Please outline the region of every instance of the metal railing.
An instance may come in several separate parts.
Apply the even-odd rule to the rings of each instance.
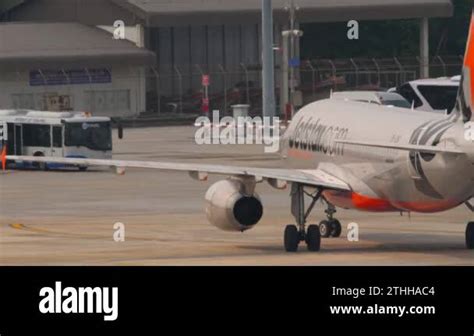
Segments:
[[[179,111],[185,113],[199,113],[201,104],[203,89],[201,83],[201,77],[205,74],[211,77],[210,92],[210,99],[211,109],[217,109],[230,113],[231,106],[235,104],[251,104],[251,114],[257,114],[261,112],[261,65],[241,64],[237,67],[227,68],[221,63],[211,67],[200,65],[176,67],[182,70],[178,73],[164,72],[154,69],[148,73],[155,77],[155,87],[160,89],[149,91],[156,93],[149,96],[148,105],[150,112],[162,113],[177,112],[177,103],[181,106]],[[386,90],[393,87],[397,87],[409,81],[420,78],[420,59],[416,57],[395,57],[380,59],[372,58],[334,59],[321,59],[301,62],[298,73],[298,88],[302,93],[304,103],[328,97],[331,91],[352,90]],[[463,56],[438,56],[430,59],[430,73],[432,78],[460,75]],[[279,102],[281,79],[281,73],[278,66],[276,70],[277,99]]]

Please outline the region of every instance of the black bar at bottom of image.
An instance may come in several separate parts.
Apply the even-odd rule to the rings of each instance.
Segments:
[[[2,267],[0,271],[0,335],[50,334],[163,334],[172,329],[174,334],[188,329],[195,334],[216,330],[223,334],[239,331],[249,333],[257,326],[277,332],[308,329],[316,336],[323,328],[333,334],[352,332],[359,334],[384,334],[389,331],[407,332],[417,330],[434,334],[443,330],[443,334],[458,335],[474,335],[474,268],[404,267],[391,267],[253,268],[174,268],[56,267]]]

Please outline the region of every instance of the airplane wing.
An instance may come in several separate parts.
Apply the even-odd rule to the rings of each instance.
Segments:
[[[280,182],[299,183],[309,186],[342,191],[351,191],[350,185],[341,180],[320,169],[312,170],[276,169],[258,168],[216,165],[211,165],[188,163],[176,163],[133,161],[105,160],[83,159],[76,159],[41,157],[13,156],[6,156],[6,160],[10,160],[24,162],[30,162],[59,164],[79,166],[96,166],[117,168],[121,169],[130,168],[152,169],[171,172],[187,172],[195,179],[202,180],[206,180],[209,174],[230,176],[251,177],[267,180],[273,187],[280,188],[286,187]]]
[[[404,144],[386,143],[378,143],[359,141],[352,141],[340,140],[336,143],[342,144],[358,146],[363,146],[377,148],[392,149],[396,150],[411,151],[431,153],[436,154],[440,153],[455,154],[465,154],[464,152],[456,149],[446,148],[433,146],[421,145]]]

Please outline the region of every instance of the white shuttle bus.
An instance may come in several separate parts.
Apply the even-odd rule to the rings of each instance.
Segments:
[[[409,82],[397,88],[390,89],[389,92],[395,92],[399,94],[409,101],[416,110],[446,114],[451,112],[455,106],[461,79],[461,75],[449,78],[445,77],[434,79],[422,79]]]
[[[104,117],[92,117],[89,113],[66,112],[45,112],[25,110],[0,110],[0,125],[3,125],[3,141],[0,142],[0,146],[7,146],[7,155],[72,158],[107,159],[111,159],[113,147],[112,140],[112,119]],[[65,167],[51,164],[31,164],[27,162],[9,162],[8,164],[19,168],[34,167],[45,170]],[[79,169],[84,171],[88,168],[80,165]],[[120,138],[122,132],[120,129]]]

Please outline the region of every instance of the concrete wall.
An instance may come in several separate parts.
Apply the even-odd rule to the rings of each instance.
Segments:
[[[58,109],[63,110],[69,107],[71,110],[91,112],[97,116],[125,117],[133,116],[145,111],[146,99],[145,77],[143,68],[111,68],[112,82],[107,84],[88,84],[45,86],[31,86],[29,80],[29,72],[13,73],[0,73],[0,105],[3,109],[16,108],[26,108],[42,110],[53,110]],[[66,97],[62,104],[57,105],[53,104],[60,97]]]

